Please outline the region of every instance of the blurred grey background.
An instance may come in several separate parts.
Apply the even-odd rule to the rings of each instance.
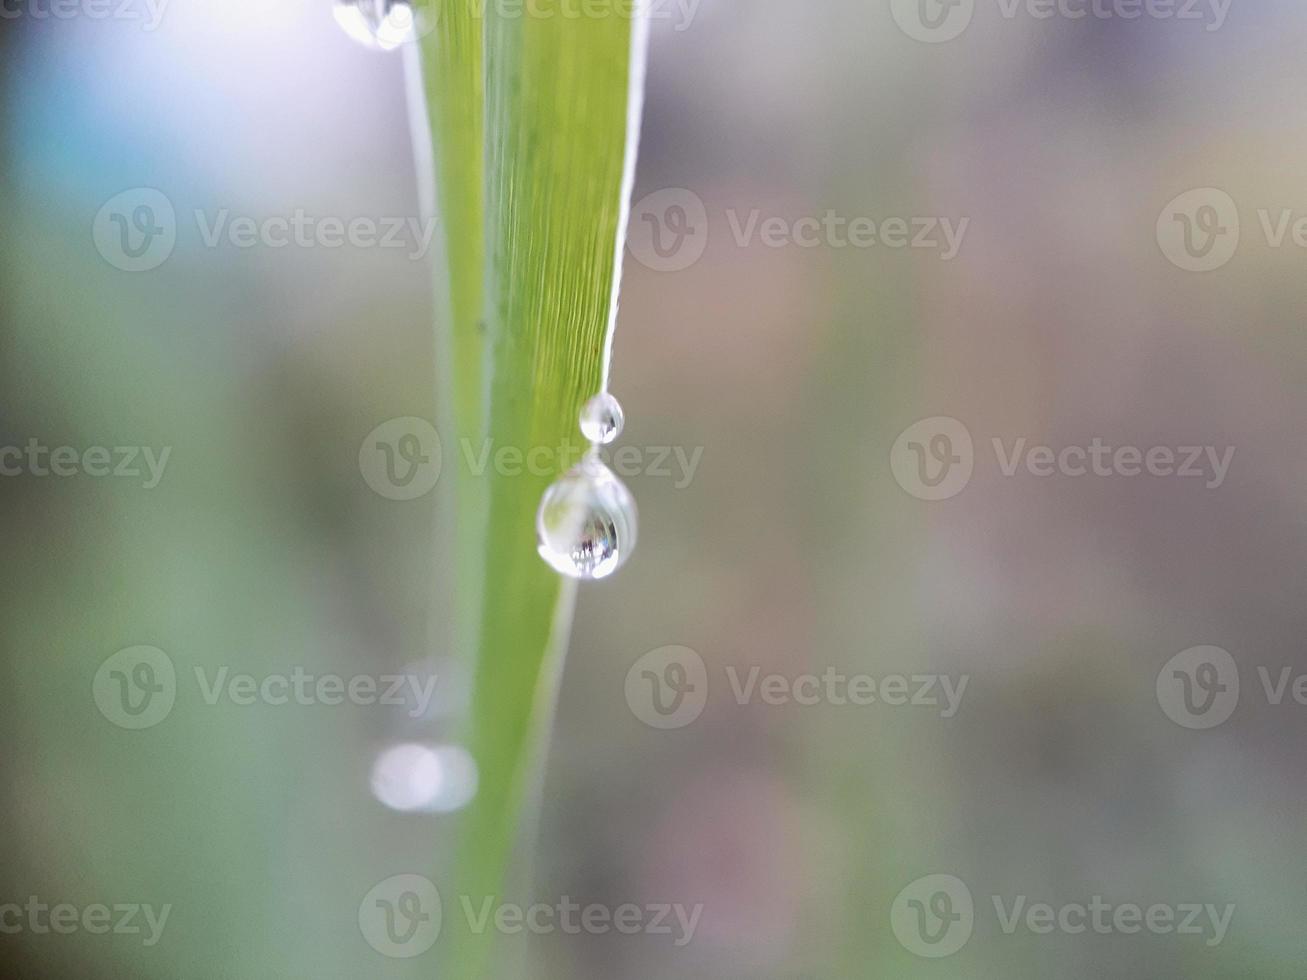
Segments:
[[[615,579],[582,589],[544,792],[536,900],[703,906],[693,937],[548,932],[521,952],[532,976],[564,978],[1299,977],[1307,951],[1302,833],[1304,488],[1304,305],[1307,10],[1288,0],[1176,3],[708,0],[655,21],[635,211],[611,380],[643,464],[627,478],[642,511],[640,551]],[[4,497],[3,814],[0,964],[17,977],[434,976],[431,956],[392,958],[374,950],[359,903],[391,875],[432,875],[451,846],[449,806],[420,806],[451,770],[451,744],[462,702],[458,653],[428,640],[453,574],[437,537],[433,494],[404,502],[373,491],[359,448],[389,418],[437,419],[430,254],[407,224],[399,246],[204,242],[221,218],[420,219],[400,53],[369,51],[340,32],[326,0],[168,4],[154,21],[143,1],[119,17],[22,5],[3,18],[0,439]],[[438,676],[429,704],[207,702],[200,675]],[[177,674],[169,716],[144,730],[119,725],[93,699],[112,654],[142,645],[164,651]],[[636,661],[669,645],[690,648],[703,663],[700,714],[678,727],[652,727]],[[172,907],[160,934],[32,928],[29,898],[50,904]],[[175,248],[153,268],[133,273],[123,243],[151,226],[136,197],[102,208],[135,188],[155,188],[175,210]],[[141,477],[94,476],[86,447],[138,447]],[[76,473],[40,475],[29,442],[78,450]],[[171,453],[152,487],[143,449]]]

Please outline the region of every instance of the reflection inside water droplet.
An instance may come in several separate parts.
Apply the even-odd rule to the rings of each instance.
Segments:
[[[635,545],[637,533],[637,509],[630,492],[593,452],[551,486],[544,494],[537,515],[538,551],[542,558],[557,571],[572,578],[587,580],[605,578],[625,563]]]
[[[404,812],[448,813],[462,808],[474,797],[477,787],[477,766],[466,749],[454,745],[430,746],[414,743],[401,743],[384,749],[373,762],[371,784],[374,797],[392,809]]]

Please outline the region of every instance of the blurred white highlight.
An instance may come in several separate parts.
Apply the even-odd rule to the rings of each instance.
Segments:
[[[475,795],[477,786],[477,768],[470,754],[459,746],[429,746],[417,743],[400,743],[387,748],[378,755],[372,767],[371,785],[374,796],[387,807],[403,812],[449,813],[465,807]]]

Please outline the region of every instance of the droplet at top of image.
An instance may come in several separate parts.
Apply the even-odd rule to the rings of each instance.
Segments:
[[[413,5],[403,0],[336,0],[333,10],[336,21],[349,37],[370,49],[386,51],[394,50],[426,33],[428,13],[416,11]]]

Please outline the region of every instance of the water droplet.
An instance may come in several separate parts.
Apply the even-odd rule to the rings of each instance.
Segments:
[[[542,558],[558,572],[576,579],[602,579],[612,574],[627,560],[636,543],[637,531],[637,508],[629,490],[593,452],[547,489],[543,497],[537,515],[538,551]]]
[[[404,0],[335,0],[334,17],[347,35],[367,47],[380,50],[393,50],[424,33],[412,5]]]
[[[464,749],[456,745],[430,746],[414,743],[402,743],[388,747],[377,756],[372,768],[371,783],[374,796],[386,806],[401,812],[452,812],[461,808],[471,801],[477,789],[477,768],[470,754]]]
[[[585,438],[592,443],[607,445],[619,437],[624,426],[624,414],[620,404],[614,396],[607,392],[601,392],[589,400],[582,409],[580,416],[580,428]]]

